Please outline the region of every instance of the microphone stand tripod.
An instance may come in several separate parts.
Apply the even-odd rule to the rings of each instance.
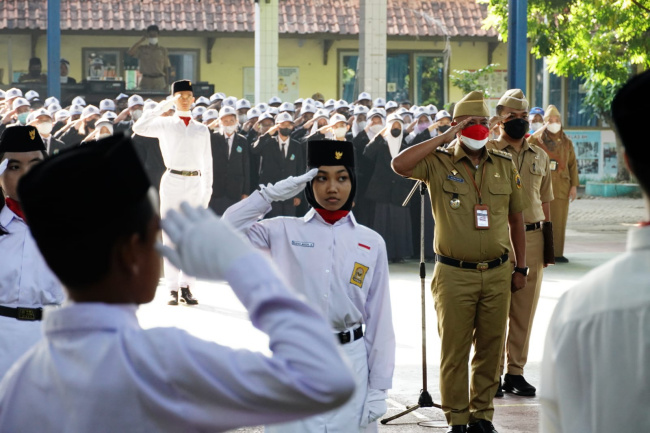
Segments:
[[[387,424],[392,421],[416,410],[420,408],[433,407],[442,409],[441,405],[433,402],[431,395],[427,390],[427,372],[426,349],[426,325],[425,296],[425,280],[426,276],[425,263],[425,203],[426,185],[421,181],[418,180],[401,206],[406,207],[419,187],[421,204],[420,215],[420,263],[419,270],[421,286],[421,308],[422,330],[422,368],[423,384],[420,396],[417,404],[411,406],[407,406],[405,411],[391,417],[387,418],[381,420],[381,424]],[[445,428],[447,424],[442,425],[436,424],[431,421],[424,421],[417,424],[423,427]]]

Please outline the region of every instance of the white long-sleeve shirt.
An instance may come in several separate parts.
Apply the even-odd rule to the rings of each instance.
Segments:
[[[223,431],[242,426],[289,421],[338,407],[348,399],[354,388],[353,376],[340,356],[338,345],[325,320],[313,309],[298,299],[278,276],[270,263],[256,252],[237,259],[225,276],[239,299],[248,310],[253,325],[269,335],[272,357],[244,350],[236,350],[196,338],[177,328],[141,329],[137,321],[135,305],[113,305],[97,303],[77,303],[49,312],[44,319],[45,340],[12,368],[0,385],[0,432],[37,431],[76,433],[97,432],[175,432]]]
[[[162,118],[160,108],[156,108],[144,112],[141,118],[133,124],[133,132],[139,135],[158,139],[165,166],[169,169],[193,171],[201,170],[201,180],[204,192],[203,202],[206,207],[212,194],[213,169],[211,145],[209,129],[204,125],[193,120],[186,126],[183,120],[177,115]]]
[[[647,408],[650,397],[650,227],[629,230],[626,252],[618,257],[588,273],[579,284],[564,294],[557,304],[547,333],[543,359],[540,392],[542,433],[577,432],[604,433],[632,430],[645,430],[650,423],[650,413]]]
[[[317,308],[329,321],[334,330],[343,331],[364,323],[365,327],[364,339],[367,348],[369,372],[369,389],[388,389],[392,387],[395,351],[395,341],[390,300],[388,266],[385,243],[379,234],[364,226],[358,224],[351,213],[332,225],[324,221],[320,215],[312,209],[302,218],[282,217],[258,221],[259,218],[270,211],[271,205],[256,191],[249,197],[232,206],[222,216],[235,227],[245,232],[253,244],[258,248],[269,251],[274,261],[291,287],[305,295],[311,305]]]
[[[39,250],[26,223],[5,205],[0,212],[0,224],[9,234],[0,237],[0,305],[14,308],[18,307],[37,308],[47,305],[61,304],[65,296],[60,282],[48,267]]]

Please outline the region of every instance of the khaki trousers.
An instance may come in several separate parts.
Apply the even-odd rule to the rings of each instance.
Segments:
[[[544,243],[542,229],[526,232],[526,264],[529,268],[526,287],[516,292],[511,294],[508,325],[505,348],[501,361],[499,372],[503,374],[505,359],[507,353],[507,373],[513,375],[522,375],[527,361],[530,336],[540,293],[543,276],[543,268],[544,262],[543,253]],[[510,256],[511,263],[514,268],[514,256],[511,251]]]
[[[551,220],[553,224],[553,230],[554,252],[555,257],[560,257],[564,255],[565,234],[568,216],[569,206],[569,199],[562,199],[556,198],[550,202],[550,206]]]
[[[493,400],[498,384],[497,374],[505,333],[505,329],[510,301],[511,267],[507,264],[482,272],[475,270],[463,269],[438,263],[435,268],[432,285],[432,290],[438,321],[438,329],[441,340],[440,387],[443,409],[449,425],[461,425],[475,422],[481,419],[491,421],[494,413]],[[468,365],[470,349],[473,343],[475,351],[471,364],[471,382],[468,378]]]

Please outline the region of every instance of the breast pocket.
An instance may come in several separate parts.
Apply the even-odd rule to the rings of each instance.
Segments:
[[[493,214],[503,214],[509,212],[509,202],[510,196],[512,192],[512,186],[508,183],[495,183],[489,185],[490,201],[490,209]]]
[[[540,188],[543,177],[546,173],[545,169],[537,164],[530,165],[530,177],[533,190],[538,191]]]
[[[443,191],[445,192],[446,199],[449,203],[448,210],[452,215],[456,214],[458,215],[472,212],[475,202],[474,198],[470,194],[470,188],[468,184],[464,182],[457,182],[449,180],[445,180],[443,183]],[[460,203],[456,202],[457,199]]]

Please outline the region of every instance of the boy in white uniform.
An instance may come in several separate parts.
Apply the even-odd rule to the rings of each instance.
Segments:
[[[169,209],[178,210],[181,202],[186,200],[190,205],[208,207],[212,193],[213,169],[210,134],[206,126],[192,119],[190,110],[194,99],[191,81],[182,80],[172,83],[172,98],[159,104],[156,109],[144,112],[142,116],[133,126],[133,132],[141,136],[158,138],[162,155],[167,170],[162,177],[160,185],[160,213],[164,217]],[[187,305],[194,305],[198,303],[191,294],[190,287],[194,280],[165,260],[164,265],[164,273],[167,287],[170,291],[169,305],[177,305],[179,301]],[[175,116],[162,117],[174,104],[176,107]],[[169,237],[163,232],[163,244],[170,245]]]
[[[286,280],[328,319],[334,333],[338,335],[342,348],[352,363],[357,381],[357,389],[352,399],[342,408],[304,420],[279,426],[268,426],[265,431],[287,433],[377,431],[376,420],[386,412],[386,390],[392,387],[395,347],[390,300],[388,266],[385,243],[377,233],[357,223],[351,211],[356,187],[354,168],[354,150],[351,142],[322,140],[308,142],[308,166],[313,170],[302,176],[289,178],[255,192],[248,198],[230,207],[224,214],[224,218],[246,233],[253,245],[270,253]],[[271,210],[271,203],[297,196],[303,189],[312,208],[303,218],[282,217],[257,221]]]
[[[253,325],[269,335],[271,357],[245,350],[236,350],[196,338],[177,328],[141,329],[136,316],[137,305],[152,301],[159,279],[160,259],[155,247],[160,221],[151,197],[155,195],[129,139],[113,137],[67,151],[35,166],[20,182],[18,192],[38,246],[49,265],[65,286],[72,302],[59,309],[46,311],[43,323],[45,338],[14,366],[0,384],[0,432],[38,431],[75,433],[96,432],[221,432],[243,426],[294,420],[340,406],[353,394],[354,382],[325,320],[290,291],[267,260],[210,211],[182,203],[182,215],[172,210],[162,224],[176,248],[162,247],[172,263],[199,278],[227,280],[250,315]]]

